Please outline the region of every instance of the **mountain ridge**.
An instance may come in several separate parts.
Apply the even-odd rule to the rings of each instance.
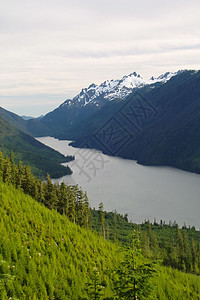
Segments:
[[[173,73],[171,72],[167,72],[155,78],[153,76],[148,80],[144,80],[140,75],[135,72],[133,72],[128,75],[123,76],[121,79],[114,80],[114,79],[104,81],[104,82],[97,86],[95,83],[90,84],[88,88],[83,88],[79,94],[72,99],[68,99],[63,102],[60,106],[62,107],[66,105],[72,105],[72,103],[76,106],[77,102],[84,106],[92,102],[98,106],[98,100],[96,104],[95,99],[104,94],[103,96],[110,101],[115,100],[113,99],[119,98],[123,99],[132,92],[133,89],[143,87],[146,85],[152,85],[158,83],[165,83],[174,76],[178,74],[181,70]]]
[[[28,164],[31,166],[33,173],[39,177],[46,178],[47,171],[52,177],[58,177],[71,174],[72,172],[70,168],[59,165],[63,162],[71,161],[74,157],[66,157],[58,152],[48,147],[36,140],[31,136],[17,129],[10,123],[4,119],[0,115],[0,151],[8,155],[13,151],[17,162],[22,161],[26,164]]]
[[[74,140],[73,146],[82,147],[85,140],[90,141],[91,147],[99,149],[110,155],[118,155],[122,157],[137,160],[139,163],[149,165],[165,165],[180,168],[189,171],[200,173],[200,138],[198,134],[200,125],[200,116],[198,112],[200,111],[200,85],[199,78],[200,71],[194,70],[180,70],[174,73],[167,72],[161,75],[157,78],[151,78],[150,83],[155,82],[152,84],[145,83],[141,76],[134,72],[124,77],[120,80],[105,81],[99,85],[92,84],[71,100],[64,101],[59,107],[45,115],[41,120],[35,119],[26,121],[14,114],[0,109],[0,116],[3,112],[5,117],[17,128],[27,133],[31,132],[33,136],[51,136],[62,139]],[[115,151],[106,149],[100,145],[98,139],[94,139],[95,134],[111,119],[114,120],[110,127],[116,126],[117,122],[121,124],[131,139],[126,141],[126,145],[119,150]],[[112,98],[116,91],[121,93],[120,85],[124,87],[123,89],[128,96],[120,98]],[[130,118],[134,118],[133,113],[137,116],[131,126]],[[153,112],[156,113],[156,118],[148,118]],[[127,114],[127,110],[129,105],[133,112]],[[135,99],[135,105],[133,100],[135,93],[140,98]],[[144,107],[145,116],[141,110],[142,102]],[[84,98],[87,93],[87,99]]]
[[[72,128],[69,139],[74,139],[73,146],[82,148],[86,140],[91,148],[96,148],[102,151],[106,154],[137,160],[139,164],[150,165],[163,165],[175,167],[189,171],[200,173],[200,136],[198,128],[200,127],[200,71],[185,71],[174,77],[165,84],[153,89],[142,88],[129,95],[124,101],[112,101],[103,107],[84,122],[81,122]],[[114,138],[123,141],[123,135],[129,135],[131,138],[124,139],[123,147],[114,147],[111,137],[109,143],[106,143],[105,132],[109,137],[109,130],[120,132]]]
[[[64,101],[61,105],[54,110],[48,113],[41,119],[41,123],[48,127],[52,132],[53,135],[58,138],[62,138],[71,127],[75,125],[79,122],[85,120],[94,113],[106,104],[106,103],[115,99],[123,99],[123,100],[137,88],[150,87],[148,88],[152,89],[166,83],[168,80],[182,72],[181,70],[174,73],[168,72],[164,73],[157,78],[150,77],[152,78],[148,80],[141,79],[143,78],[135,72],[133,72],[128,75],[123,76],[120,80],[107,80],[99,85],[93,83],[87,88],[82,89],[81,92],[72,99],[68,99]]]

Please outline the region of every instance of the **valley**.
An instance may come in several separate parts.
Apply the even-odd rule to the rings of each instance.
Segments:
[[[1,1],[0,20],[0,176],[0,300],[200,300],[200,64],[200,1],[162,1],[112,0],[40,1]]]
[[[74,148],[70,146],[68,141],[62,141],[49,137],[37,138],[41,142],[65,155],[67,153],[75,156],[75,161],[67,163],[73,171],[73,175],[62,177],[53,181],[56,183],[77,184],[87,191],[91,206],[98,209],[99,203],[103,202],[106,211],[112,211],[116,210],[119,213],[124,214],[128,213],[128,219],[135,223],[142,223],[145,219],[153,222],[154,218],[159,222],[161,219],[167,223],[176,221],[180,226],[186,225],[194,226],[199,230],[199,216],[200,204],[199,200],[200,188],[199,183],[200,179],[200,175],[191,173],[168,167],[157,167],[141,166],[134,161],[106,155],[100,153],[101,160],[94,162],[99,152],[89,149]],[[92,160],[95,164],[97,171],[90,170],[92,167]],[[85,168],[82,169],[83,165],[83,156],[88,159],[85,163]]]
[[[146,81],[134,71],[120,80],[108,80],[99,85],[93,84],[83,90],[75,97],[65,101],[56,109],[39,118],[21,117],[0,107],[0,213],[0,294],[2,300],[12,299],[56,299],[60,300],[123,299],[130,299],[129,294],[135,299],[199,299],[200,252],[199,197],[200,162],[199,109],[200,92],[199,87],[200,71],[184,70],[172,73],[169,72]]]

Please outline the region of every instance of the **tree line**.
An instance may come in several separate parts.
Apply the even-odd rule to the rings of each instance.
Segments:
[[[37,178],[33,175],[29,166],[23,165],[21,161],[16,165],[14,159],[14,154],[12,151],[10,155],[11,156],[5,155],[0,151],[0,181],[2,181],[9,184],[13,184],[16,188],[21,189],[24,193],[29,195],[39,202],[44,204],[48,208],[57,210],[61,214],[66,215],[69,219],[71,221],[81,226],[88,228],[89,222],[90,208],[87,193],[82,191],[77,185],[67,185],[62,182],[61,184],[53,184],[48,172],[47,175],[46,181],[42,181]]]
[[[143,224],[138,226],[138,231],[140,232],[140,236],[142,244],[143,254],[147,257],[154,259],[160,259],[165,266],[170,266],[181,271],[195,274],[200,276],[200,236],[199,231],[196,231],[194,227],[190,228],[186,228],[184,225],[181,230],[176,223],[167,225],[160,225],[154,222],[152,225],[148,220]]]
[[[82,191],[77,185],[53,184],[48,173],[45,182],[38,179],[32,174],[30,167],[22,164],[22,162],[15,164],[13,151],[10,156],[4,155],[0,151],[0,182],[2,181],[9,184],[13,184],[16,188],[21,189],[24,193],[28,194],[51,210],[55,208],[59,213],[68,217],[70,221],[86,228],[91,227],[100,233],[106,239],[110,239],[116,241],[120,241],[125,245],[129,234],[135,227],[140,234],[141,248],[144,256],[153,259],[161,259],[164,265],[190,273],[200,275],[200,240],[199,233],[194,227],[187,229],[185,226],[181,231],[176,223],[167,225],[161,221],[160,225],[154,221],[153,225],[148,221],[141,225],[138,225],[128,222],[127,213],[124,217],[116,213],[108,213],[104,211],[103,203],[100,203],[98,211],[91,210],[88,199],[87,193]]]
[[[184,272],[200,275],[200,231],[196,230],[194,226],[188,228],[185,224],[181,229],[175,221],[168,224],[161,220],[159,225],[154,218],[154,223],[146,220],[141,224],[135,224],[129,221],[128,223],[127,214],[123,216],[116,212],[109,212],[103,211],[103,206],[102,202],[99,206],[99,211],[92,209],[92,218],[93,222],[92,225],[94,229],[107,239],[118,242],[123,245],[129,245],[130,235],[134,229],[138,232],[141,243],[141,248],[143,256],[150,259],[161,261],[164,266],[172,267],[173,269],[177,269]]]

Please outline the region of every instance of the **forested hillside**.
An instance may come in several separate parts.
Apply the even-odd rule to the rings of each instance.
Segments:
[[[86,296],[85,288],[87,282],[91,281],[96,267],[101,273],[101,279],[106,287],[105,296],[110,294],[111,284],[110,276],[106,274],[106,269],[112,269],[116,261],[116,255],[117,247],[111,243],[105,243],[103,238],[98,237],[90,231],[85,230],[70,222],[68,218],[46,208],[35,201],[20,191],[16,191],[12,186],[1,185],[1,201],[0,208],[1,212],[0,229],[0,260],[1,262],[0,273],[9,274],[14,277],[6,279],[5,284],[1,285],[1,299],[6,300],[10,297],[21,299],[80,299],[79,296]]]
[[[31,174],[29,168],[20,164],[15,166],[12,155],[10,159],[1,155],[0,164],[0,292],[1,300],[7,300],[10,296],[14,299],[52,299],[63,300],[68,299],[72,300],[85,299],[131,299],[150,299],[200,299],[200,280],[198,276],[159,266],[161,259],[160,252],[155,251],[156,242],[152,243],[154,238],[151,231],[157,232],[148,222],[140,227],[127,223],[127,216],[122,217],[113,213],[107,215],[103,210],[102,203],[91,219],[89,212],[89,204],[85,193],[81,191],[78,187],[53,185],[49,177],[46,183],[42,183]],[[170,230],[165,224],[155,225],[159,233],[158,244],[167,240],[172,237]],[[195,229],[191,229],[196,251],[195,262],[196,270],[184,270],[193,273],[198,273],[199,259],[199,236]],[[110,232],[114,237],[115,242],[108,241],[108,230],[105,230],[105,220],[110,220]],[[98,227],[99,233],[90,231],[91,225]],[[191,251],[185,248],[179,248],[180,254]],[[120,243],[117,243],[120,228]],[[32,195],[35,199],[31,198],[28,194]],[[184,262],[185,255],[181,261]],[[181,231],[181,236],[185,232]]]
[[[160,165],[171,166],[193,172],[200,173],[200,135],[199,131],[200,123],[200,71],[188,70],[184,70],[178,72],[168,80],[159,85],[159,81],[153,85],[146,85],[139,88],[132,88],[132,94],[125,98],[119,98],[119,95],[109,100],[97,102],[92,102],[94,95],[92,91],[88,93],[84,90],[76,97],[72,100],[67,100],[56,109],[45,116],[40,120],[38,119],[24,120],[15,114],[0,108],[0,116],[25,134],[22,138],[26,143],[28,138],[27,133],[36,136],[44,136],[48,135],[63,139],[73,140],[74,147],[84,147],[87,143],[87,147],[99,149],[107,154],[135,160],[144,165]],[[24,154],[22,159],[32,165],[29,153]],[[60,172],[55,173],[56,177],[63,172],[60,167]],[[10,141],[4,140],[3,143],[10,145]],[[104,94],[100,93],[98,99],[102,98]],[[21,145],[21,149],[23,150],[24,141]],[[48,172],[53,172],[52,166]],[[16,153],[19,149],[13,149]],[[50,165],[45,162],[45,166]]]
[[[17,299],[55,299],[64,300],[89,299],[130,299],[126,298],[118,297],[115,291],[115,273],[122,260],[123,253],[118,251],[120,247],[110,242],[106,242],[103,238],[90,231],[79,227],[75,224],[71,223],[66,216],[62,216],[55,211],[51,211],[35,201],[31,197],[26,195],[12,187],[1,183],[1,194],[0,211],[1,215],[0,226],[0,292],[2,300],[6,300],[10,297]],[[148,297],[148,299],[189,299],[199,299],[200,291],[200,281],[199,277],[183,273],[166,268],[159,267],[158,276],[153,279],[151,290],[153,295]],[[95,298],[94,293],[95,281],[98,289],[99,298]],[[144,296],[137,299],[147,299]]]
[[[51,135],[51,130],[44,124],[39,121],[40,120],[36,118],[34,119],[30,119],[26,120],[21,117],[20,116],[5,109],[1,107],[0,108],[0,117],[7,121],[17,129],[20,131],[32,136],[46,136]]]
[[[161,219],[159,223],[155,220],[151,224],[149,220],[145,220],[142,224],[129,223],[127,213],[124,217],[116,212],[104,212],[103,216],[104,216],[103,222],[104,234],[107,239],[118,242],[123,245],[130,245],[130,237],[134,229],[139,233],[139,238],[141,242],[141,249],[144,256],[153,259],[157,259],[161,260],[163,265],[178,269],[192,274],[200,275],[200,231],[195,229],[195,227],[188,227],[184,224],[180,230],[176,221],[167,223]],[[99,217],[100,210],[98,211],[93,209],[92,212],[93,228],[98,232],[100,232],[101,228]]]
[[[199,131],[200,123],[200,71],[184,71],[173,77],[166,83],[153,89],[146,87],[134,92],[123,101],[114,100],[110,103],[104,105],[101,109],[84,121],[71,128],[70,132],[66,132],[65,138],[76,140],[72,145],[83,148],[86,143],[92,148],[97,148],[110,155],[115,155],[130,159],[136,159],[140,164],[151,165],[164,165],[171,166],[198,173],[200,173],[200,135]]]
[[[69,161],[75,158],[70,156],[66,157],[58,152],[48,147],[36,140],[32,137],[18,130],[7,121],[0,117],[0,150],[4,153],[9,155],[11,151],[15,152],[16,161],[22,161],[27,164],[31,167],[33,173],[39,177],[46,177],[47,172],[53,177],[59,177],[73,173],[70,168],[60,165],[60,163]]]

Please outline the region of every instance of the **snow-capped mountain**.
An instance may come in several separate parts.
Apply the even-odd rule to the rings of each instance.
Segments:
[[[175,73],[168,72],[156,78],[152,77],[148,80],[143,79],[142,77],[135,72],[125,76],[118,80],[107,80],[100,84],[101,85],[92,84],[87,88],[82,89],[80,93],[72,99],[69,99],[63,102],[59,107],[45,115],[41,120],[42,124],[43,123],[51,129],[55,136],[62,137],[66,135],[66,131],[70,131],[73,126],[89,117],[96,112],[107,103],[112,101],[115,99],[120,99],[124,100],[135,89],[147,87],[147,89],[154,89],[160,86],[165,84],[173,77],[183,71],[179,71]]]
[[[63,137],[75,141],[71,144],[76,147],[85,147],[87,141],[87,147],[93,148],[102,151],[106,154],[135,160],[144,165],[157,165],[172,166],[200,174],[200,134],[199,130],[200,126],[200,71],[190,70],[179,71],[175,77],[173,73],[167,73],[161,76],[156,79],[152,78],[153,84],[144,87],[141,91],[142,97],[129,95],[124,101],[111,101],[107,103],[100,109],[96,109],[95,113],[91,114],[86,118],[70,128],[69,132]],[[90,106],[85,104],[79,111]],[[124,80],[133,76],[125,77]]]
[[[125,76],[119,80],[107,80],[100,84],[101,85],[92,84],[87,88],[82,89],[80,93],[71,100],[71,99],[66,100],[60,107],[67,106],[77,106],[75,107],[85,106],[89,104],[100,106],[106,102],[113,100],[117,98],[124,99],[132,92],[134,88],[139,88],[143,87],[147,85],[153,85],[157,83],[165,83],[179,72],[172,73],[168,72],[159,76],[158,78],[151,77],[149,80],[145,80],[139,75],[135,72]]]

